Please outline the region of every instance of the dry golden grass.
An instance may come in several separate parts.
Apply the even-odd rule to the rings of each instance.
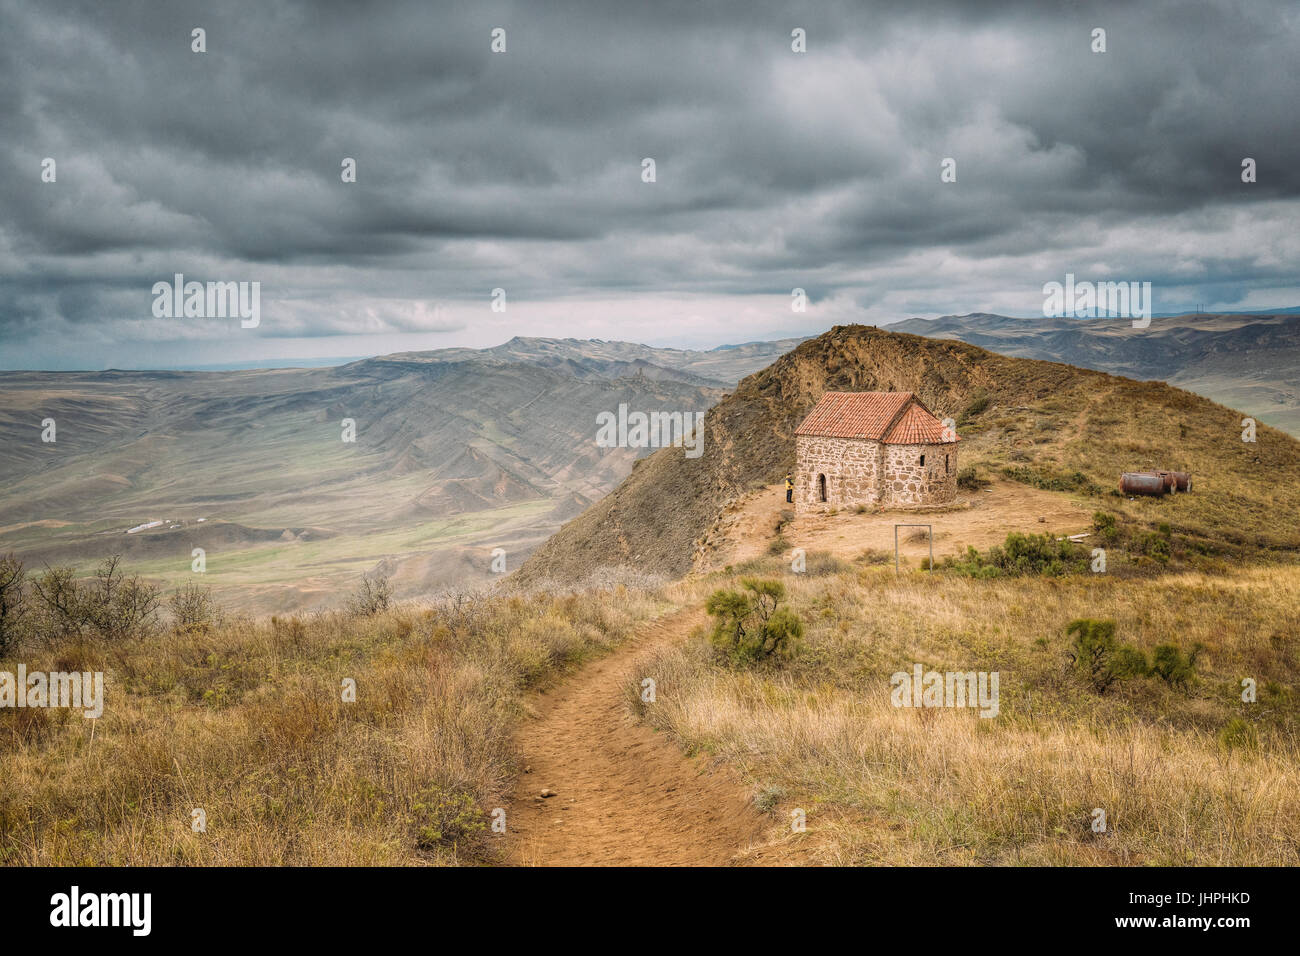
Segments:
[[[1286,433],[1260,425],[1254,442],[1242,441],[1243,414],[1157,382],[1143,382],[1090,373],[1074,379],[1062,379],[1059,391],[1029,407],[992,406],[963,431],[962,467],[977,466],[984,475],[1008,467],[1021,468],[1045,478],[1082,474],[1098,493],[1086,496],[1091,507],[1114,511],[1148,527],[1167,522],[1177,532],[1217,550],[1259,549],[1300,550],[1295,516],[1300,513],[1300,484],[1293,479],[1300,464],[1300,443]],[[1119,474],[1154,467],[1191,470],[1193,481],[1192,493],[1130,500],[1117,492]]]
[[[1300,711],[1293,688],[1300,641],[1300,568],[1249,568],[1226,578],[1189,574],[1120,581],[1103,578],[974,580],[872,569],[814,577],[785,574],[791,602],[809,627],[801,656],[785,667],[734,672],[715,664],[702,634],[683,647],[663,652],[643,668],[658,684],[658,701],[645,709],[645,719],[676,736],[687,750],[712,752],[740,766],[779,819],[800,808],[808,814],[808,833],[786,838],[813,846],[823,862],[890,865],[979,864],[1110,865],[1138,864],[1293,865],[1300,863]],[[1067,662],[1066,623],[1077,617],[1113,618],[1121,638],[1150,652],[1158,643],[1204,644],[1195,684],[1182,691],[1153,678],[1130,678],[1100,697],[1077,678]],[[890,700],[890,675],[919,663],[933,670],[1000,672],[1000,715],[986,720],[970,709],[895,709]],[[1255,742],[1236,746],[1223,729],[1234,719],[1247,725]],[[1250,705],[1240,700],[1242,677],[1256,678],[1260,700]],[[1107,812],[1106,833],[1091,831],[1093,808]],[[696,600],[723,581],[717,577],[698,582]]]
[[[261,622],[237,621],[200,635],[164,634],[110,647],[87,645],[22,655],[29,670],[105,670],[105,715],[93,723],[76,711],[0,710],[0,862],[11,865],[367,865],[480,862],[494,858],[487,817],[513,776],[511,740],[522,691],[586,656],[621,641],[634,623],[659,609],[654,599],[640,592],[616,589],[567,596],[487,597],[424,608],[409,606],[364,619],[338,613]],[[357,682],[356,703],[343,703],[340,687],[349,676]],[[206,811],[206,833],[191,832],[193,808]],[[17,657],[0,663],[12,672]]]

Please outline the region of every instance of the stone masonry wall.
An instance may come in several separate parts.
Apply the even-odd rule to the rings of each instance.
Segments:
[[[876,441],[797,435],[794,504],[797,512],[852,507],[858,505],[910,506],[946,503],[955,499],[957,467],[956,445],[885,445]],[[826,501],[820,500],[818,475],[826,475]]]
[[[813,436],[796,436],[795,506],[797,512],[835,507],[841,508],[859,504],[875,504],[879,498],[878,490],[880,462],[879,443],[870,441]],[[818,479],[819,474],[826,475],[827,501],[820,501]]]
[[[901,505],[929,505],[950,502],[956,498],[956,449],[954,444],[942,444],[894,445],[884,445],[883,493],[886,503]]]

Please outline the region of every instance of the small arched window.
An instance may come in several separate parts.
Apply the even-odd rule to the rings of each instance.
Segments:
[[[945,474],[949,474],[949,455],[945,455]]]
[[[923,466],[925,465],[925,456],[923,453],[920,457],[920,465]]]

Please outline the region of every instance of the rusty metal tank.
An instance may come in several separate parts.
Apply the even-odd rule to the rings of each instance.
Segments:
[[[1191,490],[1191,476],[1189,472],[1175,471],[1160,469],[1149,469],[1140,473],[1158,475],[1165,481],[1166,491],[1170,493],[1181,492],[1187,492]]]
[[[1122,473],[1119,484],[1119,490],[1125,495],[1142,495],[1157,496],[1164,495],[1169,488],[1170,484],[1165,477],[1157,473],[1148,472]]]

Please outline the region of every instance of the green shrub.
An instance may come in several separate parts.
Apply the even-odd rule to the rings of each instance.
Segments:
[[[973,491],[978,490],[990,484],[988,480],[980,478],[976,469],[973,465],[959,470],[957,481],[957,487]]]
[[[1115,515],[1108,512],[1098,511],[1093,514],[1093,529],[1104,542],[1113,542],[1120,536]]]
[[[782,554],[791,549],[792,546],[789,540],[779,533],[769,543],[768,550],[768,554],[773,556]]]
[[[1044,470],[1027,467],[1009,467],[1003,467],[1002,472],[1004,476],[1021,483],[1049,491],[1070,492],[1079,492],[1087,494],[1097,494],[1101,491],[1082,472],[1062,473],[1054,474]]]
[[[1146,674],[1148,669],[1146,658],[1140,649],[1120,643],[1116,638],[1116,621],[1110,620],[1084,619],[1073,620],[1067,627],[1067,634],[1074,638],[1069,657],[1076,671],[1097,694],[1104,694],[1117,679]]]
[[[415,843],[420,849],[431,850],[439,846],[452,845],[463,841],[486,828],[486,824],[473,796],[467,792],[435,785],[419,792],[412,806],[416,832]]]
[[[785,587],[780,581],[741,578],[742,591],[719,589],[706,600],[706,611],[716,619],[710,638],[715,649],[732,666],[743,666],[793,655],[803,634],[803,624],[794,612],[778,605],[785,596]]]
[[[1203,648],[1197,643],[1185,657],[1177,646],[1169,643],[1157,645],[1154,651],[1150,673],[1174,687],[1184,687],[1195,678],[1195,666],[1197,657]]]
[[[1069,573],[1079,573],[1087,569],[1088,561],[1086,552],[1067,539],[1057,540],[1050,534],[1037,535],[1011,532],[1001,546],[992,546],[985,555],[969,546],[965,556],[956,560],[946,560],[944,566],[968,577],[988,578],[1006,575],[1016,576],[1027,575],[1062,576]]]
[[[1170,538],[1158,532],[1147,532],[1134,538],[1130,545],[1135,554],[1145,555],[1162,564],[1167,563],[1172,555],[1172,543]]]

